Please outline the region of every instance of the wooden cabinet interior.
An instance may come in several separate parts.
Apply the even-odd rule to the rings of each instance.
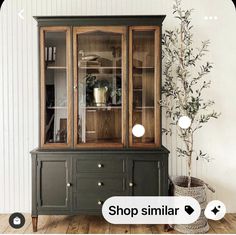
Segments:
[[[160,110],[160,66],[160,26],[154,26],[96,26],[66,27],[59,26],[55,27],[40,27],[41,93],[41,148],[63,148],[120,147],[161,147]],[[141,137],[135,137],[132,132],[132,127],[137,124],[143,125],[146,133]],[[71,44],[71,34],[73,30],[73,54]],[[73,57],[73,73],[71,73],[71,57]],[[54,52],[51,57],[48,49]],[[72,107],[75,112],[72,116]],[[72,83],[74,88],[72,93]]]
[[[154,143],[154,98],[154,69],[155,71],[154,62],[155,51],[154,48],[154,41],[155,39],[154,30],[149,31],[134,31],[132,36],[133,40],[132,64],[133,72],[133,120],[132,127],[136,124],[142,124],[145,128],[145,135],[141,138],[133,137],[133,143]]]
[[[40,71],[41,77],[40,81],[41,85],[41,107],[40,111],[41,115],[41,147],[44,148],[63,148],[71,146],[71,109],[72,111],[71,102],[71,90],[70,67],[70,58],[69,54],[71,49],[70,44],[70,28],[66,27],[47,27],[40,29]]]
[[[74,54],[75,58],[74,66],[77,66],[74,70],[74,81],[76,88],[74,99],[75,103],[74,125],[75,147],[123,147],[125,136],[125,131],[124,127],[125,123],[125,112],[126,108],[124,100],[126,96],[125,91],[125,70],[126,53],[125,46],[125,27],[77,27],[74,32]]]
[[[143,147],[143,146],[147,147],[160,146],[161,141],[160,128],[160,107],[159,103],[160,97],[160,46],[160,27],[143,27],[137,26],[135,27],[131,27],[130,31],[129,56],[129,77],[130,75],[129,84],[129,114],[130,118],[129,125],[130,125],[129,132],[129,144],[132,146]],[[132,127],[137,124],[142,124],[145,129],[144,136],[136,138],[132,133]]]

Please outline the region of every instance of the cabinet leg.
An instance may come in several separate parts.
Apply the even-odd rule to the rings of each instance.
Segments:
[[[32,220],[33,232],[37,232],[38,220],[38,215],[37,217],[33,217],[32,215]]]

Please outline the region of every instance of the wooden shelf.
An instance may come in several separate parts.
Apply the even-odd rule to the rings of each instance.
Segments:
[[[145,110],[151,110],[155,108],[152,106],[144,106],[142,107],[135,107],[133,111],[136,112],[143,112]]]
[[[154,71],[155,68],[151,66],[152,67],[147,66],[143,66],[141,67],[133,67],[133,69],[135,69],[142,70],[142,69],[146,70],[150,69],[151,71],[153,69]]]
[[[95,134],[97,132],[95,131],[91,131],[93,130],[89,131],[86,131],[87,134]]]
[[[111,66],[107,67],[103,67],[99,66],[98,68],[97,66],[91,67],[93,66],[86,67],[82,67],[78,66],[79,69],[94,69],[92,70],[97,69],[121,69],[121,67],[109,67]]]
[[[154,106],[138,106],[136,107],[134,108],[136,109],[154,109]]]
[[[54,106],[52,107],[47,107],[47,109],[67,109],[67,106]]]
[[[89,106],[85,107],[82,106],[78,108],[86,109],[88,111],[104,110],[108,111],[113,110],[117,110],[122,109],[122,106],[99,106],[101,107],[95,106]]]
[[[68,69],[64,66],[47,66],[46,69],[55,70],[65,70]]]
[[[95,143],[99,144],[97,143],[105,144],[110,143],[116,145],[116,144],[121,145],[123,144],[120,143],[121,139],[119,138],[112,138],[108,139],[96,139],[90,140],[92,139],[85,141],[87,142],[83,142],[85,143],[97,144]]]
[[[103,76],[108,77],[116,77],[117,78],[118,76],[118,79],[121,75],[121,73],[114,73],[116,74],[112,73],[95,73],[91,72],[93,73],[88,73],[97,77],[105,77]]]

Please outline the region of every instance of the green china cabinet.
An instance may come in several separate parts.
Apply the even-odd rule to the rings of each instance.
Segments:
[[[31,152],[32,162],[32,212],[33,230],[37,231],[38,215],[47,215],[101,214],[102,203],[111,196],[163,196],[168,194],[168,156],[169,152],[161,143],[161,110],[159,102],[161,98],[161,35],[162,23],[165,16],[152,16],[91,16],[35,17],[38,23],[39,41],[39,63],[40,105],[39,109],[40,117],[39,127],[40,131],[40,140],[39,147]]]

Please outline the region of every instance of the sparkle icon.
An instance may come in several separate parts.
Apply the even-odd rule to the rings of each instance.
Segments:
[[[214,209],[210,210],[216,215],[220,210],[216,208],[218,207],[214,207]],[[221,207],[219,206],[218,206],[219,209]]]

